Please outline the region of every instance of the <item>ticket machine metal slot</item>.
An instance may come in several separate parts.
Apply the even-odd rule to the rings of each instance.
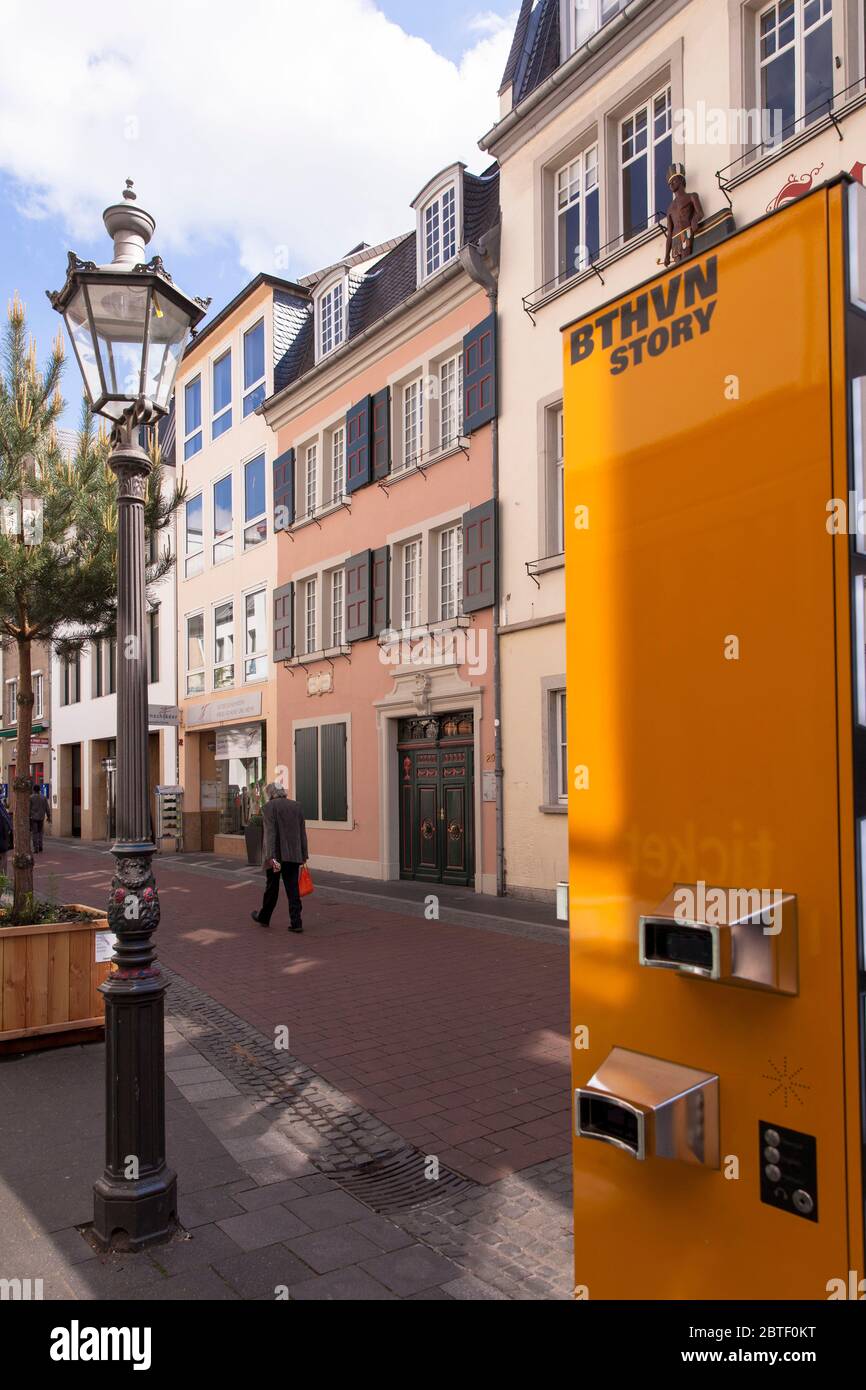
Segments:
[[[575,1135],[605,1142],[641,1160],[655,1156],[719,1168],[719,1122],[718,1075],[615,1046],[587,1084],[575,1091]]]
[[[655,911],[639,918],[639,962],[642,967],[671,970],[682,975],[788,995],[798,994],[797,895],[775,891],[714,888],[701,884],[677,884]]]

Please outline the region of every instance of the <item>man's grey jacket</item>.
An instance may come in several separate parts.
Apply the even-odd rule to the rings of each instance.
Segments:
[[[35,822],[42,823],[46,818],[51,821],[51,815],[50,806],[47,799],[38,792],[34,790],[31,794],[29,802],[29,818],[31,822]]]
[[[267,866],[270,861],[304,863],[309,857],[304,815],[298,802],[283,796],[276,796],[266,802],[263,811],[263,865]]]

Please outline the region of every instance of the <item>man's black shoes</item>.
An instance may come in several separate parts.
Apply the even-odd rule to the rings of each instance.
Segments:
[[[262,920],[259,915],[256,911],[252,911],[250,915],[253,921],[259,925],[265,927],[269,927],[270,923]]]

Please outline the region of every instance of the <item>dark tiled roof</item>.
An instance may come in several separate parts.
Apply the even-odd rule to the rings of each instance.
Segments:
[[[513,105],[523,100],[560,66],[560,23],[559,0],[539,0],[530,17],[524,41],[524,49],[515,69]]]
[[[508,83],[513,81],[518,65],[522,56],[530,17],[533,8],[534,0],[522,0],[521,8],[508,58],[500,86],[500,93]]]
[[[474,244],[497,220],[499,204],[499,187],[498,166],[493,166],[484,175],[476,176],[464,171],[463,228],[463,244]]]
[[[310,316],[310,305],[308,297],[277,290],[274,294],[273,317],[273,345],[275,390],[279,388],[305,368],[298,366],[298,360],[302,360],[307,345],[304,339],[304,331]],[[309,346],[312,353],[312,334],[309,333]]]
[[[410,296],[416,288],[416,235],[411,233],[368,272],[351,298],[349,306],[349,338],[356,337]]]
[[[416,235],[414,231],[398,241],[396,245],[370,267],[356,266],[350,273],[350,297],[348,309],[348,341],[358,337],[407,300],[418,289]],[[287,293],[279,310],[280,324],[279,350],[277,342],[278,304],[275,296],[275,357],[275,393],[287,387],[315,365],[313,305]],[[481,176],[464,172],[462,244],[476,242],[498,219],[498,166],[493,164]]]

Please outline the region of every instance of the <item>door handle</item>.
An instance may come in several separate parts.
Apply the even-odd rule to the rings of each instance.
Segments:
[[[438,812],[438,816],[440,821],[445,821],[445,814],[444,807],[440,807]]]

